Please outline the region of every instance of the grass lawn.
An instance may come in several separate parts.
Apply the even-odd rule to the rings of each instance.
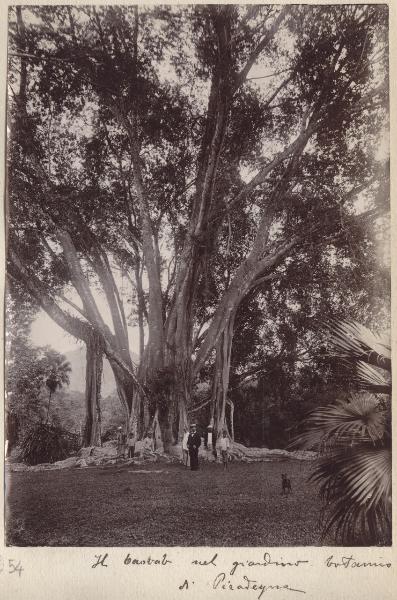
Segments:
[[[248,464],[231,463],[226,473],[219,464],[203,464],[198,472],[192,472],[178,464],[161,463],[36,472],[15,472],[7,474],[7,544],[21,546],[291,546],[322,545],[318,525],[320,505],[315,488],[306,482],[311,464],[296,462],[261,462]],[[285,472],[291,477],[293,492],[288,496],[281,496],[281,472]],[[326,545],[332,545],[332,540],[325,540]],[[154,472],[139,473],[142,469]]]

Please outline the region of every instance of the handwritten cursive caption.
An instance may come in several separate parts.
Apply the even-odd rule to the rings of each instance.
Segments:
[[[294,584],[291,580],[296,572],[307,567],[313,567],[310,562],[304,558],[292,560],[281,557],[272,557],[269,552],[264,552],[255,560],[238,560],[238,554],[234,560],[223,560],[221,555],[216,552],[203,555],[188,562],[180,558],[176,559],[167,553],[141,555],[135,551],[129,551],[120,562],[125,566],[144,570],[154,567],[168,569],[174,567],[180,572],[185,567],[189,567],[189,574],[198,573],[194,579],[185,579],[177,583],[177,589],[181,592],[190,590],[198,584],[204,585],[206,589],[228,592],[244,591],[252,592],[253,598],[261,600],[267,592],[289,592],[289,596],[306,594],[307,590]],[[352,555],[338,557],[331,555],[320,565],[326,569],[343,569],[354,568],[375,569],[390,568],[392,563],[384,561],[380,556],[378,560],[369,562],[358,559]],[[113,564],[109,552],[95,556],[90,568],[97,569],[108,568]],[[270,575],[273,580],[275,575],[279,581],[269,581]],[[115,564],[120,564],[119,557]]]

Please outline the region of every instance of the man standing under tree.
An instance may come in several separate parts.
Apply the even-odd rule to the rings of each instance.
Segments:
[[[199,470],[198,459],[198,449],[201,444],[201,438],[196,429],[196,425],[191,425],[190,429],[190,433],[187,442],[189,453],[190,460],[191,470]]]

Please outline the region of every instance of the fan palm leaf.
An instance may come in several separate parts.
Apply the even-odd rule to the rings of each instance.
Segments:
[[[366,543],[390,543],[391,521],[391,454],[390,401],[374,397],[374,392],[390,395],[391,391],[390,373],[391,369],[390,341],[375,334],[357,322],[339,322],[329,325],[329,340],[334,355],[353,366],[353,379],[365,393],[353,395],[350,401],[318,408],[310,413],[303,424],[301,433],[295,437],[292,445],[319,450],[319,456],[310,479],[319,485],[320,494],[324,502],[324,535],[332,530],[335,536],[351,543],[359,538]]]
[[[335,322],[328,325],[329,341],[335,354],[342,358],[353,361],[360,360],[372,365],[377,366],[389,371],[391,370],[391,349],[390,340],[386,338],[373,333],[369,329],[354,321],[349,322]]]
[[[389,521],[389,513],[391,501],[391,474],[392,466],[390,449],[384,448],[375,448],[369,445],[363,445],[326,454],[319,459],[311,476],[312,481],[320,484],[320,493],[326,504],[327,512],[324,524],[324,534],[334,527],[336,535],[344,540],[356,537],[359,530],[373,540],[372,534],[376,537],[377,529],[386,532]]]
[[[375,442],[383,438],[385,430],[385,416],[376,399],[371,394],[354,394],[349,403],[345,402],[318,408],[307,415],[303,427],[303,431],[293,440],[292,445],[308,449],[324,450],[326,446],[341,444],[350,444],[356,440]]]
[[[391,394],[391,383],[390,378],[386,377],[383,372],[379,369],[361,361],[358,361],[356,368],[356,380],[362,389],[366,389],[371,391],[374,393],[378,393]]]

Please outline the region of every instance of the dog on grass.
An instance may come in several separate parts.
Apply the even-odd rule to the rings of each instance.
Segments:
[[[288,494],[292,492],[291,480],[289,479],[285,473],[283,473],[282,475],[281,473],[282,483],[282,494]]]

